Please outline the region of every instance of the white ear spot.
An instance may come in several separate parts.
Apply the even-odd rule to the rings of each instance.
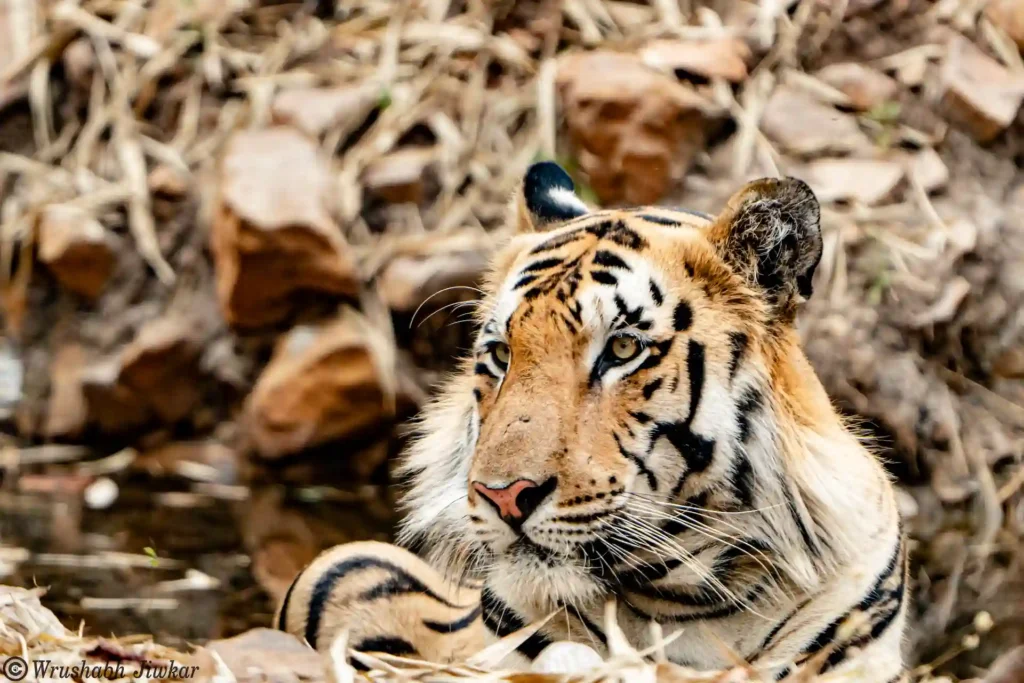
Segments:
[[[559,207],[562,213],[566,214],[581,215],[587,213],[589,210],[585,203],[580,200],[571,189],[556,186],[549,189],[548,194],[549,200],[552,205]]]

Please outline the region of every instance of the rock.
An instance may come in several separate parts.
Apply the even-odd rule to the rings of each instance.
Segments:
[[[319,553],[325,544],[300,510],[285,504],[284,497],[279,490],[262,490],[254,493],[244,508],[243,522],[241,529],[245,546],[251,558],[251,571],[257,581],[277,604],[282,600],[293,580]]]
[[[274,122],[293,126],[310,136],[317,137],[330,130],[338,129],[342,140],[362,125],[373,110],[381,103],[381,87],[375,83],[369,82],[352,85],[347,85],[330,88],[292,88],[281,91],[274,99],[271,112]]]
[[[908,171],[910,176],[928,193],[937,191],[945,187],[949,179],[949,170],[936,151],[931,148],[925,148],[910,157]]]
[[[603,203],[647,204],[658,201],[672,185],[680,182],[699,151],[704,149],[711,121],[720,112],[691,88],[672,77],[648,67],[635,55],[599,50],[570,54],[560,60],[557,80],[570,140],[581,168],[586,173],[592,188]]]
[[[1004,31],[1017,45],[1019,49],[1024,50],[1024,4],[1018,0],[989,0],[985,5],[984,12],[986,17],[995,25]]]
[[[872,147],[870,140],[860,129],[855,118],[817,100],[810,94],[798,88],[783,85],[776,88],[766,104],[761,123],[763,132],[777,142],[787,151],[797,154],[814,154],[828,151],[835,152],[846,152],[859,149],[868,149]]]
[[[744,41],[734,38],[724,38],[715,40],[654,40],[640,51],[640,57],[643,63],[650,67],[662,71],[692,74],[708,79],[715,78],[722,78],[735,83],[742,82],[748,76],[747,63],[751,55],[750,49]]]
[[[810,162],[800,176],[810,185],[821,202],[854,201],[868,206],[876,204],[891,195],[904,176],[904,166],[896,161],[843,158],[825,158]]]
[[[381,257],[382,263],[375,270],[377,274],[375,281],[378,291],[390,310],[411,313],[431,296],[449,287],[470,287],[479,283],[485,271],[495,243],[490,236],[476,232],[465,231],[444,237],[430,235],[404,239],[392,245],[389,252]]]
[[[228,144],[221,168],[221,190],[212,229],[211,244],[216,267],[217,293],[226,320],[237,327],[256,327],[281,321],[293,311],[296,295],[313,292],[335,295],[355,295],[360,285],[350,249],[326,208],[333,189],[330,173],[314,142],[294,129],[276,127],[237,133]]]
[[[119,382],[121,366],[120,358],[115,355],[92,364],[81,373],[82,390],[88,407],[89,422],[97,425],[101,431],[111,434],[120,433],[140,428],[152,419],[152,413],[147,404],[136,393]]]
[[[265,628],[256,628],[229,639],[210,641],[197,654],[197,660],[201,660],[203,652],[216,652],[237,683],[252,683],[270,681],[277,683],[315,683],[324,680],[324,661],[319,653],[293,636],[282,631]],[[208,674],[216,668],[211,664],[200,664]],[[230,680],[225,675],[212,680]]]
[[[946,57],[942,67],[940,87],[942,94],[941,102],[949,117],[961,126],[967,129],[976,140],[983,143],[991,141],[1013,122],[1024,97],[1024,75],[1012,72],[986,55],[969,41],[957,36],[950,41]]]
[[[202,376],[197,365],[202,348],[202,330],[197,321],[183,315],[167,315],[145,324],[134,339],[125,349],[122,356],[119,382],[144,401],[163,422],[173,424],[185,418],[197,405],[201,397]]]
[[[83,390],[81,374],[87,366],[87,354],[79,344],[69,344],[58,349],[53,358],[50,373],[51,378],[50,391],[43,428],[43,436],[49,439],[72,439],[81,435],[87,423],[88,407]]]
[[[849,98],[850,105],[860,111],[869,111],[893,99],[898,91],[898,82],[881,72],[859,63],[848,62],[832,64],[818,71],[816,77],[843,93]]]
[[[255,452],[265,458],[278,458],[327,441],[349,436],[390,420],[394,414],[395,359],[393,341],[376,329],[359,313],[346,308],[337,319],[320,327],[296,326],[282,339],[249,396],[246,407],[246,433]]]
[[[398,204],[405,203],[421,204],[426,196],[427,179],[437,159],[437,150],[433,147],[422,147],[413,146],[403,148],[375,160],[368,166],[363,176],[363,183],[369,191],[387,202]]]
[[[68,205],[52,205],[44,210],[40,219],[38,252],[39,260],[44,263],[63,287],[90,300],[97,298],[114,270],[116,259],[116,240],[97,220],[82,210]]]

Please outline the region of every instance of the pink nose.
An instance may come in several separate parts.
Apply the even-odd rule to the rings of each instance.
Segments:
[[[528,503],[529,497],[520,496],[524,491],[537,488],[538,484],[528,479],[520,479],[504,487],[491,488],[478,481],[473,482],[473,488],[487,500],[495,506],[502,518],[518,520],[529,515],[536,506],[531,507]]]

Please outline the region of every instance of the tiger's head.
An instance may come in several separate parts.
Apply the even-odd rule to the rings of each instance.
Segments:
[[[743,537],[767,545],[787,543],[793,571],[813,583],[815,557],[830,540],[817,511],[825,506],[803,482],[834,475],[819,468],[809,473],[795,457],[809,441],[839,438],[846,434],[798,344],[793,323],[797,304],[811,294],[812,278],[822,253],[818,202],[807,185],[793,178],[757,180],[740,189],[717,217],[657,207],[591,212],[575,195],[570,177],[554,163],[532,165],[510,208],[514,235],[495,257],[478,314],[480,327],[473,355],[426,413],[402,469],[411,482],[401,539],[425,548],[438,564],[479,570],[509,590],[528,591],[552,606],[605,593],[615,580],[612,565],[633,567],[682,552],[699,558],[699,545]],[[838,468],[836,485],[851,474]]]

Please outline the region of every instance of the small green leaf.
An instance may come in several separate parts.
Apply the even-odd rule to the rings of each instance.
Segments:
[[[893,124],[898,122],[902,109],[900,103],[896,101],[887,101],[879,104],[874,107],[865,114],[867,118],[882,124]]]
[[[385,110],[390,107],[393,101],[390,89],[383,87],[379,96],[378,106],[381,111]]]

